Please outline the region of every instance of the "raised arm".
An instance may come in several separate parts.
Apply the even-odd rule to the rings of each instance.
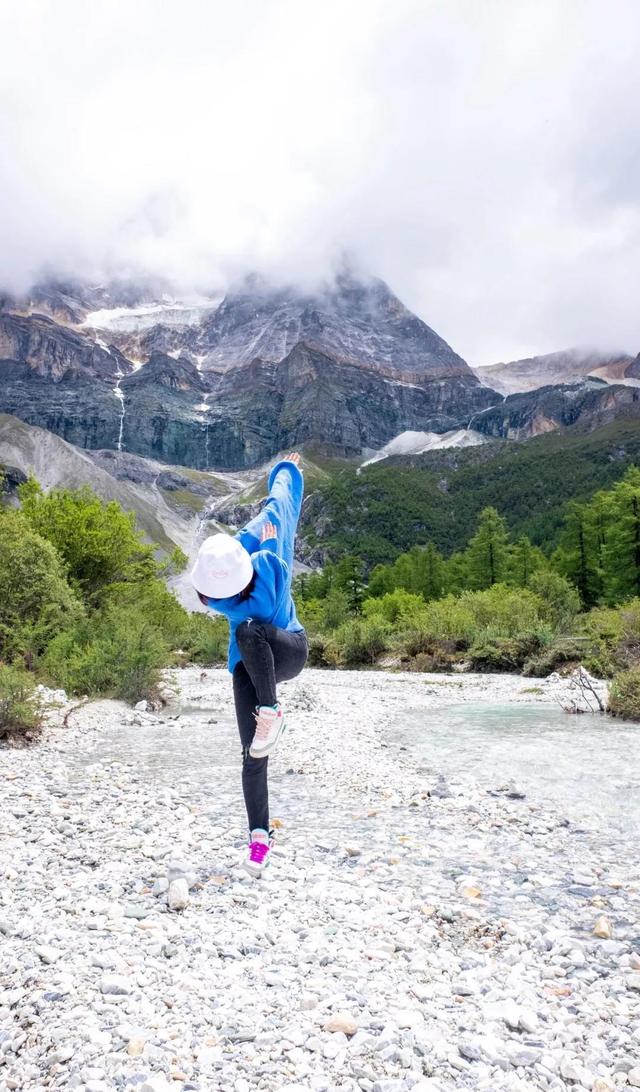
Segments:
[[[269,474],[268,482],[269,496],[260,513],[255,517],[235,536],[250,553],[254,553],[261,548],[262,532],[266,524],[271,523],[275,528],[275,542],[273,537],[265,541],[265,545],[284,561],[291,572],[293,567],[293,549],[297,523],[299,518],[304,489],[303,475],[299,465],[300,457],[296,452],[276,463]]]

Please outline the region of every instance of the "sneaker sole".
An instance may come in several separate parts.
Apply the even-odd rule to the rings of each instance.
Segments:
[[[243,861],[241,867],[247,874],[253,878],[260,878],[260,877],[268,866],[268,863],[261,867],[254,869],[249,862]]]
[[[251,757],[259,758],[267,756],[273,752],[280,738],[286,729],[287,725],[285,722],[280,728],[277,734],[271,744],[267,748],[259,750],[255,750],[252,743],[249,749],[249,753]]]

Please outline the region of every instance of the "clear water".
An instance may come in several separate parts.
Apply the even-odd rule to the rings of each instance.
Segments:
[[[544,703],[497,705],[465,704],[442,707],[429,713],[409,711],[406,718],[397,728],[398,744],[414,749],[416,762],[447,777],[463,774],[472,775],[486,790],[496,790],[512,779],[532,803],[551,803],[570,819],[600,825],[603,820],[619,829],[640,830],[640,724],[619,721],[594,714],[570,715]]]
[[[78,780],[82,779],[86,767],[95,764],[118,763],[128,767],[136,778],[159,788],[170,787],[186,800],[203,803],[217,821],[236,820],[244,826],[245,816],[241,787],[241,748],[231,697],[226,711],[206,707],[205,702],[184,708],[180,719],[160,724],[129,725],[125,723],[89,740],[67,756]],[[269,771],[270,813],[288,822],[304,818],[305,823],[328,837],[337,837],[344,828],[344,807],[327,807],[327,789],[314,779],[288,766],[277,753]]]
[[[544,703],[498,705],[467,703],[440,707],[427,713],[409,708],[403,720],[396,722],[381,740],[390,763],[397,749],[414,752],[416,767],[424,767],[430,780],[441,773],[445,779],[469,775],[490,792],[513,780],[531,804],[549,803],[572,821],[629,832],[640,831],[640,724],[629,724],[594,715],[572,716]],[[202,703],[185,709],[178,720],[162,724],[122,725],[101,736],[93,736],[67,757],[79,776],[88,764],[116,762],[128,765],[140,780],[176,790],[186,798],[207,802],[213,812],[243,818],[240,784],[241,753],[233,709],[208,708]],[[305,821],[330,836],[344,827],[344,805],[332,806],[327,786],[288,766],[277,754],[269,774],[273,815]]]

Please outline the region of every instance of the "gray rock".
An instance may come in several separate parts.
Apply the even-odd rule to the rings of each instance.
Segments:
[[[506,1050],[509,1060],[513,1066],[517,1067],[521,1066],[525,1067],[532,1066],[541,1059],[542,1051],[540,1048],[528,1046],[513,1040],[506,1043]]]
[[[100,984],[100,989],[103,994],[123,995],[129,995],[132,991],[132,983],[127,977],[120,975],[113,974],[111,975],[103,975]]]
[[[472,1061],[478,1061],[482,1056],[483,1052],[478,1041],[474,1039],[463,1039],[458,1045],[458,1049],[462,1057]]]

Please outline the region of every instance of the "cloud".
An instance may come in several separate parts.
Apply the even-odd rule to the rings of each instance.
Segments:
[[[517,0],[395,0],[326,0],[321,6],[293,0],[245,0],[235,5],[213,0],[109,0],[109,4],[26,0],[1,7],[0,134],[0,284],[24,288],[45,269],[87,278],[140,269],[168,277],[184,288],[221,287],[249,268],[309,283],[327,274],[346,250],[367,270],[385,278],[405,301],[473,364],[584,344],[640,350],[640,201],[639,67],[640,21],[636,0]]]

